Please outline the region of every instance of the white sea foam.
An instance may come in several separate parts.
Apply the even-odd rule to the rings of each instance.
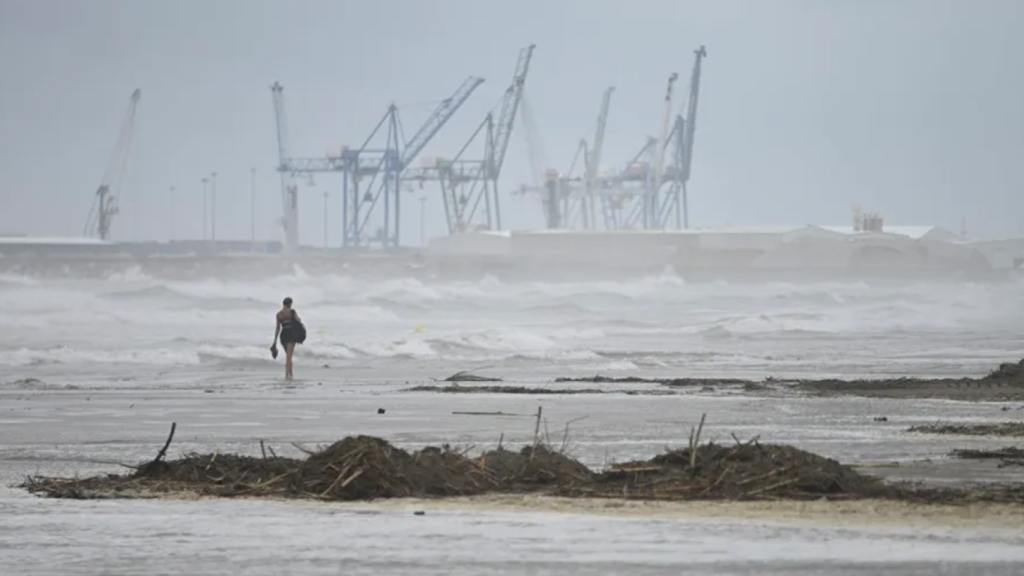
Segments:
[[[489,276],[478,282],[427,283],[411,278],[372,281],[340,276],[311,276],[297,266],[294,274],[257,282],[199,281],[159,282],[134,269],[100,281],[47,281],[8,275],[0,278],[0,292],[6,305],[0,310],[0,366],[103,364],[184,365],[223,361],[266,361],[273,328],[272,315],[283,296],[292,296],[310,331],[301,355],[335,361],[542,362],[596,370],[630,370],[638,367],[671,366],[710,370],[811,368],[841,361],[869,372],[882,370],[885,365],[945,371],[990,366],[994,360],[1015,358],[1023,342],[1016,330],[1024,321],[1024,292],[1018,284],[931,284],[874,286],[863,283],[772,284],[688,284],[669,272],[657,276],[622,282],[505,283]]]

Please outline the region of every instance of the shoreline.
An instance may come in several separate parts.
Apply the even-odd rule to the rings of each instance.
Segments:
[[[126,491],[102,497],[86,497],[85,500],[135,500],[192,502],[223,501],[281,505],[298,508],[328,508],[341,511],[380,513],[407,512],[411,515],[428,515],[432,513],[477,514],[502,513],[527,514],[540,513],[650,520],[726,523],[751,523],[781,526],[908,529],[936,532],[955,528],[1004,530],[1024,534],[1024,504],[979,502],[967,504],[952,504],[909,502],[880,499],[834,500],[763,500],[741,501],[711,500],[669,501],[566,497],[538,494],[491,494],[437,498],[391,498],[367,501],[321,501],[271,496],[267,497],[246,496],[227,498],[184,491],[165,493],[142,491]]]

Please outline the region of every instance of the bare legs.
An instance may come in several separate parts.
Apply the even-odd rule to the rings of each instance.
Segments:
[[[289,380],[293,379],[293,357],[295,346],[295,342],[289,342],[284,345],[286,355],[285,362],[285,367],[286,373],[285,378]]]

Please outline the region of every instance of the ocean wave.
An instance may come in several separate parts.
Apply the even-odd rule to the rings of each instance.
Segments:
[[[489,277],[477,282],[430,283],[407,277],[376,282],[342,276],[312,276],[297,269],[294,275],[268,277],[258,282],[211,280],[165,282],[132,270],[102,281],[46,281],[14,276],[0,276],[0,293],[6,304],[0,311],[0,365],[23,366],[46,363],[117,363],[163,365],[269,361],[265,344],[273,334],[272,316],[284,296],[291,296],[309,329],[309,340],[301,350],[303,357],[325,362],[358,362],[369,359],[544,361],[589,366],[618,363],[643,367],[680,366],[704,353],[754,362],[817,347],[833,355],[844,346],[877,349],[877,342],[898,340],[905,349],[892,352],[912,355],[940,340],[943,348],[956,349],[978,334],[1011,335],[1024,323],[1024,291],[1019,284],[965,284],[873,286],[863,283],[729,285],[725,283],[690,285],[668,272],[648,278],[616,282],[503,282]]]

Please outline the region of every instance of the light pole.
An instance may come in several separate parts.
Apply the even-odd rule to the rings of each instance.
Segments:
[[[209,178],[204,178],[201,180],[202,184],[202,239],[207,240],[208,222],[208,188]]]
[[[175,238],[175,219],[176,209],[175,186],[171,186],[169,190],[170,210],[169,218],[170,228],[169,240],[173,241]]]
[[[426,247],[425,226],[426,219],[425,216],[425,207],[426,197],[422,196],[418,198],[420,205],[420,240],[421,246]]]
[[[216,186],[217,176],[217,172],[213,171],[211,174],[212,185],[211,186],[211,239],[216,242],[216,229],[217,217],[216,213],[217,199],[217,191]]]
[[[328,244],[328,227],[329,219],[328,215],[329,197],[329,192],[324,190],[323,196],[324,200],[323,213],[323,246],[326,251]]]
[[[250,198],[251,206],[251,241],[255,246],[256,236],[256,168],[254,167],[250,170],[251,176],[251,188],[250,192],[251,200]]]

